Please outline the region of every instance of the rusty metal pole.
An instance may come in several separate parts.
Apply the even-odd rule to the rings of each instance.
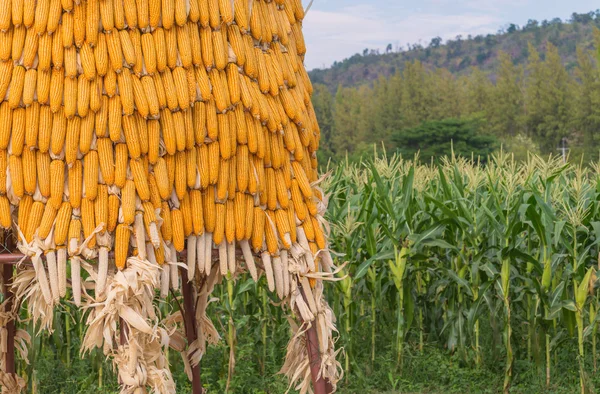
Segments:
[[[8,374],[15,374],[16,371],[15,366],[15,347],[14,343],[15,329],[15,321],[12,319],[7,322],[7,350],[5,362],[5,372]],[[5,264],[2,269],[3,281],[3,287],[2,291],[6,302],[6,308],[5,312],[11,312],[13,301],[13,295],[9,283],[12,282],[13,272],[13,265]]]
[[[187,269],[180,268],[181,284],[184,301],[184,310],[182,310],[188,346],[194,342],[197,338],[197,335],[195,321],[195,301],[193,293],[192,283],[188,281]],[[194,367],[192,367],[192,382],[193,394],[202,394],[203,392],[200,369],[200,363]]]
[[[333,389],[329,381],[320,376],[319,375],[321,364],[320,348],[319,343],[316,325],[313,322],[306,333],[306,342],[312,381],[314,394],[329,394],[333,393]],[[304,288],[301,286],[301,292],[304,299],[307,302]]]

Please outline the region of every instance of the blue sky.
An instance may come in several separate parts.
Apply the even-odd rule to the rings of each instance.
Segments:
[[[464,36],[498,32],[499,28],[514,22],[521,26],[527,23],[528,19],[544,20],[559,17],[564,20],[569,18],[573,12],[582,13],[600,8],[600,2],[595,0],[410,0],[315,0],[304,22],[304,32],[308,49],[306,64],[309,69],[329,66],[336,60],[342,60],[366,48],[378,48],[382,50],[390,43],[395,47],[420,42],[424,45],[428,44],[433,37],[439,36],[445,39],[453,38],[460,34]],[[311,0],[302,0],[306,7]]]

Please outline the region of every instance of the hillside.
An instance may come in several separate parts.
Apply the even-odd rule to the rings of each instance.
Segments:
[[[407,61],[420,60],[426,67],[437,68],[444,68],[455,74],[463,74],[475,65],[489,74],[494,79],[499,66],[498,53],[502,51],[508,53],[516,64],[524,64],[528,57],[528,43],[532,44],[543,54],[548,41],[558,48],[566,69],[571,72],[576,64],[576,49],[578,45],[587,50],[593,48],[593,27],[600,27],[600,11],[583,14],[575,14],[567,21],[563,21],[558,18],[540,22],[531,19],[526,26],[520,27],[512,24],[493,35],[469,37],[459,37],[442,43],[439,38],[433,38],[427,46],[418,44],[412,45],[407,49],[381,54],[377,51],[368,49],[340,62],[336,62],[330,69],[314,69],[310,74],[313,82],[327,85],[333,91],[339,86],[354,86],[371,82],[381,76],[392,76],[398,69],[402,69]]]

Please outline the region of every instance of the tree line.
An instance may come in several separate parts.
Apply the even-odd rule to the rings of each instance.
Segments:
[[[333,92],[324,85],[316,84],[313,101],[321,129],[320,157],[338,160],[345,157],[356,158],[367,152],[371,152],[374,144],[383,145],[386,150],[411,154],[437,146],[445,146],[444,151],[432,149],[429,156],[448,153],[448,147],[462,146],[465,152],[472,151],[483,154],[500,147],[515,153],[518,158],[525,158],[528,151],[544,155],[555,153],[564,145],[568,147],[572,159],[597,160],[600,156],[600,80],[599,51],[578,47],[575,65],[570,71],[566,69],[557,47],[550,42],[546,42],[541,51],[529,43],[527,50],[527,62],[517,65],[511,55],[502,51],[498,52],[499,66],[493,75],[473,66],[468,74],[458,76],[443,68],[429,67],[417,60],[405,63],[403,68],[388,78],[382,76],[371,84],[357,87],[338,86]],[[594,29],[595,48],[600,48],[600,30]],[[448,136],[454,136],[452,144],[447,144]],[[481,138],[485,141],[483,149]]]

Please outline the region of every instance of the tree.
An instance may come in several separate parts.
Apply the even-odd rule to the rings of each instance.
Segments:
[[[511,56],[501,50],[498,55],[500,64],[497,77],[496,86],[492,97],[494,104],[489,114],[490,128],[493,134],[501,138],[513,137],[522,131],[523,93],[522,94],[523,72],[522,68],[514,65]]]
[[[340,86],[335,97],[335,104],[333,114],[333,123],[335,132],[331,135],[331,146],[333,154],[339,158],[343,157],[347,152],[354,153],[358,143],[359,127],[361,115],[361,101],[357,90],[352,88],[347,88]]]
[[[312,98],[312,102],[314,107],[316,116],[319,123],[320,131],[320,144],[318,154],[324,159],[319,161],[326,164],[329,157],[333,156],[333,150],[332,141],[334,124],[333,115],[333,96],[326,86],[322,84],[315,84]]]
[[[386,48],[386,54],[391,53],[392,51],[392,45],[393,44],[389,43]]]
[[[416,127],[402,130],[393,136],[398,148],[398,152],[409,158],[418,153],[421,160],[426,163],[454,153],[459,156],[481,158],[482,162],[486,161],[487,157],[496,150],[498,144],[495,137],[479,133],[480,121],[473,119],[447,119],[443,120],[425,122]]]

